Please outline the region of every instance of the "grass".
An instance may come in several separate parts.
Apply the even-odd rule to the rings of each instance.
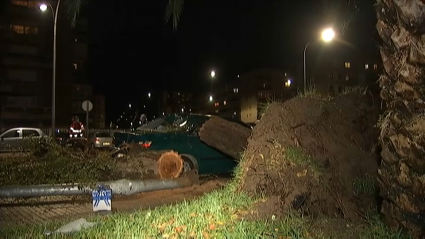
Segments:
[[[313,226],[314,221],[291,214],[278,220],[272,215],[268,218],[256,221],[244,219],[244,215],[250,214],[252,206],[257,202],[243,193],[236,193],[229,187],[209,193],[194,201],[181,203],[173,206],[165,206],[154,209],[137,211],[133,213],[121,213],[103,217],[99,216],[87,219],[88,221],[99,222],[98,226],[75,233],[66,237],[67,238],[330,238],[336,232],[330,229],[331,233],[326,234]],[[391,232],[377,216],[373,216],[364,227],[352,228],[353,232],[346,232],[350,229],[342,230],[344,234],[360,235],[360,238],[384,238],[403,239],[408,237],[399,232]],[[0,229],[0,234],[8,238],[45,238],[44,233],[55,229],[61,226],[61,222],[57,222],[26,227],[9,227]],[[65,238],[63,235],[54,235],[53,238]]]
[[[285,238],[305,238],[307,231],[304,227],[303,219],[295,216],[289,217],[284,220],[273,220],[272,216],[268,220],[260,221],[251,221],[243,219],[243,215],[249,214],[250,207],[256,201],[242,193],[230,193],[230,188],[220,190],[215,191],[204,196],[197,200],[190,202],[184,202],[174,206],[166,206],[151,210],[140,211],[128,214],[116,214],[106,217],[95,217],[88,221],[93,221],[100,222],[100,225],[90,229],[86,229],[72,236],[76,238],[193,238],[277,238],[282,235]],[[59,226],[56,222],[52,224],[40,225],[27,228],[19,227],[10,227],[5,229],[1,234],[11,238],[43,238],[43,233],[47,230],[52,230]]]
[[[346,221],[338,221],[344,228],[335,228],[331,220],[322,222],[322,226],[318,228],[319,220],[289,214],[281,219],[271,215],[261,220],[248,220],[249,216],[253,211],[254,205],[261,200],[263,202],[267,199],[255,199],[238,190],[246,172],[245,168],[248,161],[245,155],[241,155],[240,163],[234,174],[234,179],[225,188],[208,193],[196,200],[183,202],[170,206],[165,206],[148,210],[141,210],[130,213],[118,213],[107,216],[94,216],[86,220],[100,223],[96,227],[83,230],[71,235],[54,235],[50,238],[295,238],[348,238],[375,238],[404,239],[412,238],[398,232],[393,232],[389,230],[376,214],[369,216],[368,221],[357,227],[345,227]],[[6,238],[45,238],[44,232],[55,230],[68,222],[50,222],[46,224],[26,226],[12,226],[0,228],[0,235]],[[296,164],[311,164],[311,159],[301,151],[295,148],[287,148],[285,154]],[[353,184],[353,187],[357,187],[367,193],[370,188],[365,179]]]
[[[328,97],[323,96],[318,92],[316,88],[313,84],[309,84],[306,89],[298,92],[298,96],[304,98],[311,98],[316,99],[323,100],[327,101],[331,99],[331,97],[327,96]]]
[[[323,166],[314,160],[305,152],[302,149],[294,147],[287,147],[285,149],[282,145],[275,141],[274,140],[271,147],[272,151],[271,159],[267,160],[270,167],[282,167],[283,164],[288,161],[293,164],[299,166],[306,166],[313,174],[316,178],[317,177],[324,172]]]
[[[16,155],[12,154],[0,157],[0,186],[48,184],[73,183],[85,183],[90,184],[98,181],[113,171],[116,160],[111,158],[107,152],[103,152],[93,156],[86,153],[80,152],[64,147],[62,147],[51,141],[46,141],[45,144],[34,143],[31,145],[33,153],[29,153],[25,155],[19,154]]]
[[[377,190],[377,184],[376,180],[373,177],[369,176],[365,176],[367,177],[357,178],[353,183],[353,188],[354,192],[358,195],[372,196],[376,194]]]

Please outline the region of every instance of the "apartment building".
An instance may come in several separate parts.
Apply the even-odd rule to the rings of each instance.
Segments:
[[[99,95],[93,94],[93,89],[92,85],[86,84],[74,84],[71,89],[72,109],[68,121],[70,121],[72,116],[78,116],[82,122],[86,123],[86,111],[84,111],[82,105],[84,101],[89,100],[93,105],[93,109],[89,113],[89,128],[105,128],[105,100],[103,96]]]
[[[267,101],[278,100],[285,100],[290,98],[296,94],[296,90],[293,86],[293,80],[288,72],[264,68],[262,69],[256,69],[240,75],[235,79],[218,88],[222,90],[214,92],[214,98],[209,108],[209,113],[221,116],[221,117],[238,119],[246,123],[254,123],[260,116],[261,109]]]
[[[53,23],[52,12],[41,12],[39,8],[40,1],[24,0],[8,0],[0,15],[0,124],[0,128],[4,129],[9,127],[20,126],[50,127],[51,123],[52,89]],[[70,54],[70,26],[66,14],[59,14],[57,36],[57,64],[56,87],[56,122],[58,126],[65,125],[68,121],[68,116],[71,107],[69,91],[69,85],[73,80],[69,77],[71,73],[72,60],[65,56]]]
[[[318,57],[316,62],[311,72],[311,82],[319,93],[326,95],[335,95],[342,92],[347,88],[360,86],[361,87],[369,87],[367,88],[376,94],[379,94],[379,88],[376,83],[382,70],[382,62],[379,56],[373,56],[362,54],[362,52],[355,49],[338,47],[340,48],[335,48],[327,49],[325,53]],[[328,58],[329,54],[333,57]]]

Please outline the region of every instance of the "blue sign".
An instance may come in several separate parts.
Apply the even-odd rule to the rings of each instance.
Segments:
[[[92,193],[93,201],[93,211],[97,211],[104,210],[110,211],[111,209],[112,190],[108,189],[106,189],[102,186],[98,186],[98,190],[94,190]]]

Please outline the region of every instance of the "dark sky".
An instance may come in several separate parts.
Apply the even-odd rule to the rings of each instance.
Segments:
[[[254,68],[265,67],[279,69],[295,69],[301,65],[303,49],[308,41],[317,37],[323,27],[334,25],[338,31],[338,37],[355,45],[361,49],[376,51],[377,38],[374,34],[376,21],[372,0],[357,0],[357,10],[345,0],[233,0],[229,1],[205,0],[187,0],[185,4],[182,17],[176,32],[173,32],[171,24],[164,24],[166,0],[94,0],[89,7],[89,75],[97,91],[105,94],[107,101],[107,115],[110,120],[128,103],[139,104],[147,92],[156,92],[165,89],[208,89],[208,76],[211,69],[216,70],[218,79],[230,78]],[[341,25],[345,22],[349,23],[342,33]]]

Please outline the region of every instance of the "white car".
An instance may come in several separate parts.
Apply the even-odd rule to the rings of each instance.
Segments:
[[[46,136],[41,129],[37,128],[23,127],[19,127],[21,128],[14,128],[8,129],[0,133],[0,152],[7,152],[20,149],[20,150],[24,150],[29,138],[41,138],[46,137]]]

